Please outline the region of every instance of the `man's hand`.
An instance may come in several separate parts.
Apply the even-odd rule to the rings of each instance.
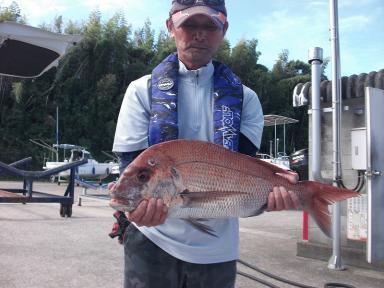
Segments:
[[[158,225],[163,224],[167,216],[168,208],[164,203],[162,199],[151,198],[148,200],[143,200],[135,210],[127,213],[128,220],[135,223],[139,226],[145,226],[149,227]]]
[[[267,211],[277,211],[295,209],[299,209],[301,206],[299,198],[291,191],[287,191],[286,187],[274,187],[272,193],[271,191],[268,197],[268,202]],[[286,178],[290,183],[295,184],[298,182],[298,173],[288,171],[288,174],[283,174],[277,173],[278,176]]]
[[[168,210],[167,206],[164,203],[162,199],[150,198],[150,199],[142,201],[135,210],[127,213],[126,214],[128,220],[135,223],[139,226],[145,226],[149,227],[158,225],[163,224],[167,216]],[[116,182],[112,182],[108,184],[108,190],[112,190]]]

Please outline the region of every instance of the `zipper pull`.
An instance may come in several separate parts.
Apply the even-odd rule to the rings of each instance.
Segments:
[[[199,71],[197,71],[196,76],[196,82],[198,86],[199,83]]]

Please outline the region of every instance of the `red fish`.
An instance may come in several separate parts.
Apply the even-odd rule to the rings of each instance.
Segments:
[[[110,191],[111,197],[110,206],[117,210],[124,211],[133,211],[142,200],[152,198],[162,198],[168,207],[168,217],[183,218],[189,220],[207,218],[246,217],[258,215],[266,209],[268,196],[275,186],[283,186],[292,191],[298,196],[303,208],[308,211],[325,234],[330,236],[331,222],[328,205],[358,195],[358,192],[312,181],[301,181],[296,184],[292,184],[283,177],[275,174],[288,172],[274,165],[258,159],[228,150],[218,145],[207,142],[192,140],[174,140],[152,146],[139,155],[124,171],[115,185]],[[193,223],[208,233],[213,232],[208,228],[194,220]]]

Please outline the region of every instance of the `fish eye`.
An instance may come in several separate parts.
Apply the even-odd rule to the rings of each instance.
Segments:
[[[140,183],[144,183],[148,182],[149,178],[149,171],[145,170],[141,170],[137,175],[137,178]]]

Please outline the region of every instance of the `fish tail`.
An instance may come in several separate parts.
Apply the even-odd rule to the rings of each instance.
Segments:
[[[304,186],[309,190],[312,191],[311,196],[313,196],[305,201],[304,206],[308,211],[319,227],[328,237],[332,237],[331,228],[331,220],[330,213],[328,209],[328,206],[336,202],[348,199],[348,198],[355,197],[359,195],[357,192],[347,189],[333,186],[330,185],[312,181],[303,181]]]

